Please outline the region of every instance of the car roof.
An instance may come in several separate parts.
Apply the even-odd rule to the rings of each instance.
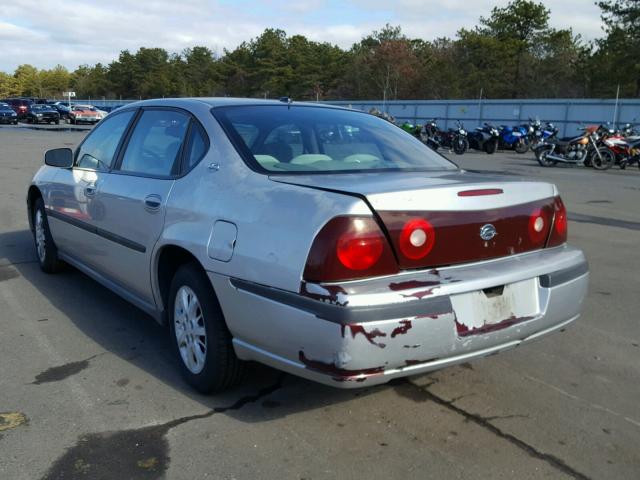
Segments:
[[[220,97],[190,97],[186,98],[170,98],[145,100],[126,105],[126,107],[139,106],[174,106],[182,104],[184,106],[192,105],[196,103],[209,105],[210,107],[235,106],[286,105],[286,102],[278,100],[271,100],[248,98]],[[332,105],[310,102],[296,101],[293,98],[292,105],[300,104],[335,109],[346,109],[343,107],[339,107]]]

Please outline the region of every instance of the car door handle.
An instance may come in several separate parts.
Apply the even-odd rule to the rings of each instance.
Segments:
[[[90,184],[85,187],[84,192],[86,196],[93,196],[96,194],[97,188],[95,184]]]
[[[146,197],[144,201],[146,210],[155,211],[159,209],[161,205],[162,200],[160,196],[155,194],[151,194]]]

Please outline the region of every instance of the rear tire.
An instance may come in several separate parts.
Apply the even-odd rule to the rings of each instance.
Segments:
[[[547,155],[551,153],[551,148],[540,148],[535,150],[535,155],[538,162],[541,166],[546,167],[550,167],[554,166],[557,162],[553,160],[547,158]]]
[[[226,325],[223,314],[208,277],[200,267],[192,262],[179,267],[171,282],[169,293],[168,314],[172,347],[179,363],[182,374],[188,383],[201,393],[206,393],[222,391],[239,383],[243,376],[245,363],[237,358],[232,345],[232,337]]]
[[[34,203],[33,214],[33,233],[35,246],[40,268],[47,273],[56,273],[62,269],[62,263],[58,258],[57,250],[50,231],[44,205],[42,198],[37,198]]]

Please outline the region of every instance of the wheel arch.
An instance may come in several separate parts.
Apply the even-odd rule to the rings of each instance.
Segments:
[[[29,227],[32,232],[33,230],[33,210],[35,202],[38,198],[43,198],[42,193],[39,188],[35,185],[31,185],[28,190],[27,197],[27,203],[28,217]]]
[[[195,255],[185,248],[174,244],[167,244],[161,246],[157,251],[155,257],[154,267],[152,271],[153,280],[160,305],[159,309],[162,313],[159,318],[160,323],[165,324],[167,319],[168,296],[172,279],[179,267],[185,264],[192,263],[196,265],[205,273],[205,268]],[[215,292],[213,285],[210,285],[212,290]]]

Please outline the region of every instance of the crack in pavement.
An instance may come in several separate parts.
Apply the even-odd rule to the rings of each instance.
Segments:
[[[241,409],[248,404],[255,403],[282,388],[286,374],[281,374],[275,383],[259,390],[257,393],[239,398],[235,403],[225,407],[216,407],[204,413],[178,418],[162,424],[121,431],[87,434],[79,437],[78,442],[59,457],[44,475],[41,480],[53,480],[62,479],[69,480],[78,479],[107,480],[115,478],[125,478],[129,480],[155,480],[163,476],[170,463],[168,442],[165,435],[173,428],[191,421],[210,417],[217,414]]]
[[[408,385],[414,389],[418,390],[425,400],[429,400],[450,410],[462,416],[466,419],[487,430],[499,437],[507,441],[531,456],[545,462],[560,471],[578,480],[591,480],[587,476],[571,467],[559,458],[551,454],[542,452],[536,449],[536,448],[513,435],[505,432],[491,423],[489,420],[496,417],[483,417],[479,415],[471,413],[457,406],[452,402],[441,397],[427,389],[431,384],[422,387],[408,380],[403,383]]]

